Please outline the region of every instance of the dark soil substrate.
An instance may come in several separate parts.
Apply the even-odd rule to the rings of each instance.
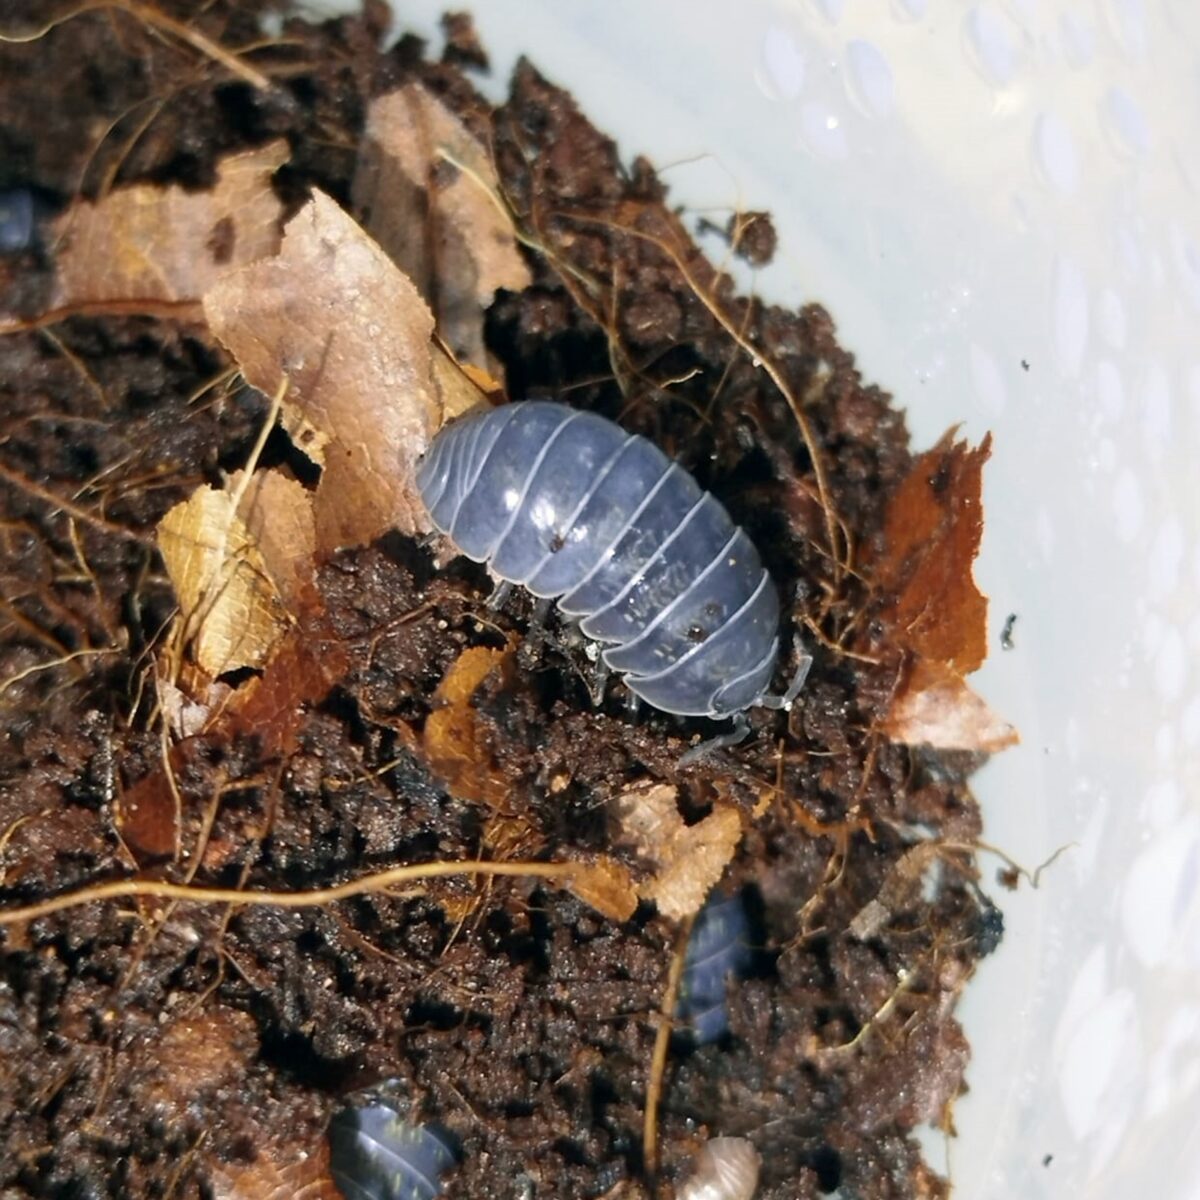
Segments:
[[[368,98],[418,78],[488,136],[516,217],[575,272],[601,282],[604,305],[536,253],[530,289],[499,296],[487,316],[487,341],[513,397],[555,396],[619,419],[682,461],[752,533],[785,599],[788,644],[806,614],[818,619],[813,675],[791,714],[754,713],[755,734],[737,749],[681,770],[680,753],[711,724],[627,711],[619,682],[596,709],[584,683],[587,663],[566,638],[525,649],[513,679],[489,681],[475,702],[544,857],[611,850],[606,800],[634,779],[676,781],[690,821],[722,795],[750,810],[775,783],[774,800],[754,816],[725,884],[746,894],[758,948],[750,975],[730,985],[730,1038],[670,1056],[660,1111],[660,1182],[679,1181],[705,1135],[747,1135],[763,1153],[762,1198],[943,1196],[944,1184],[922,1161],[911,1131],[924,1120],[948,1125],[968,1051],[951,1011],[965,981],[999,937],[999,916],[979,892],[968,853],[946,856],[935,888],[909,889],[861,941],[848,926],[893,876],[917,829],[960,845],[977,837],[980,817],[964,781],[978,760],[912,751],[872,733],[895,678],[831,647],[870,597],[850,578],[830,603],[822,514],[802,487],[812,468],[787,402],[718,324],[664,253],[595,216],[660,212],[664,190],[647,164],[622,165],[614,146],[529,65],[518,68],[508,103],[491,111],[465,76],[481,55],[462,20],[442,62],[427,62],[416,39],[379,50],[385,11],[373,2],[366,17],[315,27],[289,21],[284,42],[252,57],[277,86],[264,95],[184,45],[115,10],[80,15],[29,44],[0,46],[0,186],[34,186],[43,215],[109,186],[138,181],[206,186],[222,153],[285,136],[293,155],[276,184],[293,212],[315,185],[345,203]],[[337,1106],[386,1079],[417,1118],[447,1126],[462,1149],[448,1192],[461,1198],[643,1196],[643,1103],[675,928],[647,906],[620,927],[566,893],[530,880],[446,880],[406,897],[373,896],[306,910],[96,903],[0,931],[0,1196],[16,1198],[275,1196],[259,1181],[314,1152]],[[162,743],[147,672],[174,601],[152,542],[154,526],[171,505],[244,463],[267,408],[258,392],[230,387],[196,397],[229,363],[205,329],[151,316],[74,316],[0,341],[0,680],[0,903],[11,906],[129,872],[139,864],[115,832],[121,796],[161,768]],[[334,557],[319,576],[329,632],[346,669],[306,707],[293,738],[193,736],[174,750],[188,846],[219,794],[209,853],[197,881],[285,889],[313,887],[392,864],[479,856],[486,813],[447,794],[413,748],[439,681],[460,651],[524,631],[528,609],[485,612],[486,572],[461,560],[437,570],[428,549],[397,537]],[[903,418],[878,389],[864,385],[820,307],[791,312],[736,298],[697,255],[690,263],[802,397],[826,459],[837,511],[858,546],[878,541],[887,499],[912,462]],[[37,313],[51,249],[37,245],[0,263],[7,309]],[[260,38],[249,4],[166,5],[227,47]],[[763,221],[746,255],[769,256],[773,235]],[[268,442],[266,462],[285,463],[291,452],[282,436]],[[73,653],[59,669],[28,668]]]

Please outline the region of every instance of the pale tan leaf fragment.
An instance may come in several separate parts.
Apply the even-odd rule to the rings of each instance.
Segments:
[[[239,506],[238,516],[244,521],[251,539],[262,554],[268,572],[287,610],[295,617],[318,603],[314,589],[316,530],[311,494],[296,480],[273,470],[259,470],[251,476]],[[229,478],[226,489],[236,494],[244,474],[239,471]]]
[[[56,290],[50,308],[91,304],[151,302],[196,302],[225,272],[274,253],[279,245],[282,207],[271,186],[271,177],[289,158],[288,144],[281,140],[225,157],[217,166],[217,181],[209,191],[187,191],[178,186],[135,185],[115,190],[97,202],[79,201],[57,219],[51,237],[58,242]]]
[[[368,111],[363,148],[352,185],[354,207],[366,215],[364,225],[416,285],[435,312],[439,333],[461,361],[486,366],[482,314],[498,289],[523,290],[532,280],[518,247],[512,221],[499,202],[499,182],[486,149],[451,110],[420,84],[413,83],[373,101]]]
[[[893,741],[911,745],[927,745],[940,749],[963,750],[992,754],[1019,743],[1018,731],[1000,717],[964,681],[953,669],[921,659],[916,663],[894,700],[881,729]]]
[[[184,637],[197,664],[212,677],[238,668],[263,666],[290,625],[289,615],[261,552],[244,523],[234,512],[232,494],[205,485],[166,513],[157,527],[157,541],[181,609],[177,620],[183,622]]]
[[[247,381],[269,395],[276,395],[286,379],[284,422],[291,429],[303,423],[324,439],[324,469],[314,497],[318,552],[365,543],[394,528],[408,534],[428,530],[428,519],[413,482],[413,467],[444,418],[431,364],[433,317],[411,282],[333,200],[319,192],[287,225],[279,255],[228,275],[203,297],[209,326],[237,360]]]
[[[324,1140],[311,1148],[300,1148],[290,1139],[255,1144],[256,1157],[250,1163],[211,1163],[209,1179],[213,1200],[343,1200],[343,1194],[336,1186],[330,1173],[328,1148]]]
[[[644,784],[627,789],[616,801],[616,817],[626,838],[633,843],[639,855],[656,869],[654,877],[638,886],[641,897],[654,901],[664,915],[678,920],[699,912],[711,888],[720,880],[742,837],[741,816],[732,805],[717,803],[706,818],[688,827],[678,812],[675,787],[663,784]]]
[[[631,876],[625,866],[606,856],[601,856],[594,863],[576,863],[566,883],[567,889],[579,899],[609,919],[621,923],[630,919],[637,907],[638,895]]]
[[[498,384],[485,372],[468,364],[459,364],[445,352],[435,346],[432,362],[435,385],[441,400],[444,419],[448,420],[480,407],[485,407],[490,397],[499,395],[501,390]]]

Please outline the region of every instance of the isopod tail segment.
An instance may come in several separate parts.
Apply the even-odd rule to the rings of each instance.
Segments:
[[[750,733],[750,724],[744,709],[731,714],[732,725],[730,729],[704,740],[684,753],[679,760],[679,766],[684,767],[691,765],[722,749],[740,744]],[[803,688],[813,663],[813,657],[798,644],[799,660],[791,681],[782,694],[762,694],[752,706],[775,710],[789,710]]]

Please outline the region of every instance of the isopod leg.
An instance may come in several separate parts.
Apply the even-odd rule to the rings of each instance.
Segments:
[[[733,715],[731,729],[703,741],[684,753],[679,760],[679,767],[690,766],[714,752],[741,743],[750,733],[750,725],[743,712]]]
[[[492,611],[499,611],[507,602],[513,590],[513,583],[502,580],[497,582],[487,600],[487,607]]]
[[[595,662],[591,680],[588,685],[590,699],[594,707],[599,707],[603,702],[610,672],[602,657],[598,656]]]
[[[812,656],[801,650],[801,656],[795,673],[791,682],[785,692],[781,695],[764,695],[756,702],[756,706],[773,709],[788,709],[803,687],[813,662]]]

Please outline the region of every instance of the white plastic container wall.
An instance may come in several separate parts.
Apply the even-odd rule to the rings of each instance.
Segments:
[[[977,777],[990,840],[1029,866],[1070,845],[1038,889],[1000,895],[1009,928],[1001,951],[984,963],[962,1007],[974,1055],[952,1145],[931,1137],[928,1154],[966,1200],[1200,1198],[1200,791],[1200,283],[1200,5],[1193,0],[595,0],[477,0],[471,8],[495,73],[480,86],[497,99],[520,53],[574,93],[593,122],[617,138],[625,158],[644,153],[664,172],[676,203],[770,210],[780,233],[780,252],[754,285],[770,301],[825,303],[868,379],[894,392],[921,447],[958,421],[974,441],[992,429],[996,448],[985,475],[986,531],[976,577],[991,599],[990,660],[974,682],[1024,738]],[[395,0],[397,24],[439,42],[439,0]],[[1006,614],[1017,613],[1012,651],[999,651]]]

